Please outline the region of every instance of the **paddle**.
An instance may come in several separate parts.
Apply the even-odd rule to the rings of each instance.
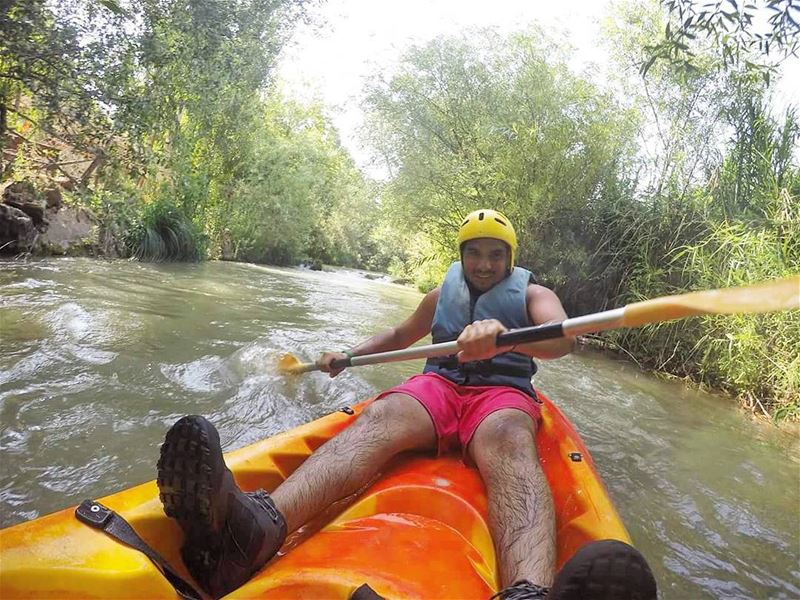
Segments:
[[[631,304],[620,308],[568,319],[558,323],[516,329],[498,335],[496,342],[497,347],[509,346],[624,327],[634,327],[704,314],[730,314],[763,313],[800,308],[800,275],[750,286],[696,292],[672,296],[666,296]],[[333,369],[456,354],[459,349],[456,341],[448,342],[335,360],[330,364]],[[279,358],[278,369],[285,373],[298,374],[321,369],[314,363],[301,363],[294,355],[287,353]]]

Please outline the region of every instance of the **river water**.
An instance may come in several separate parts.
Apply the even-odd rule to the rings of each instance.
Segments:
[[[318,273],[241,264],[155,265],[73,259],[0,263],[0,526],[7,526],[152,479],[159,446],[168,427],[182,414],[206,414],[217,426],[228,451],[356,402],[420,370],[421,361],[352,369],[334,380],[317,373],[293,379],[279,375],[273,366],[279,353],[288,350],[307,360],[322,350],[345,348],[410,314],[422,296],[407,288],[365,279],[354,272]],[[583,352],[541,365],[536,384],[556,402],[579,430],[637,547],[647,556],[658,581],[662,598],[800,598],[800,462],[796,439],[786,432],[751,421],[729,401],[642,373],[630,364]]]

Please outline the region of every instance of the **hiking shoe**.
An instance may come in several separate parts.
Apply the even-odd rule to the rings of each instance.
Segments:
[[[504,589],[492,596],[489,600],[542,600],[548,597],[549,588],[544,587],[533,584],[527,580],[521,580]]]
[[[547,596],[547,600],[655,600],[657,596],[657,586],[653,575],[644,557],[632,546],[617,540],[601,540],[584,545],[562,568],[557,574],[552,588]]]
[[[565,564],[556,576],[552,588],[541,587],[526,580],[521,580],[494,595],[489,599],[511,600],[655,600],[657,596],[655,579],[643,556],[635,549],[629,545],[617,540],[603,540],[586,544]]]
[[[262,490],[246,494],[237,487],[231,472],[224,463],[218,433],[212,424],[201,416],[186,416],[177,421],[168,431],[160,453],[157,482],[160,498],[166,514],[178,521],[184,533],[181,555],[188,570],[201,587],[214,598],[222,597],[247,581],[279,550],[286,536],[286,522],[267,493]]]

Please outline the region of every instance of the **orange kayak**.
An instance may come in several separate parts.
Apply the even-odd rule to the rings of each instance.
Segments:
[[[280,554],[247,584],[230,594],[227,598],[272,598],[345,599],[364,582],[385,598],[489,598],[497,588],[495,555],[487,523],[487,501],[480,476],[457,456],[433,457],[405,454],[394,461],[376,482],[360,494],[336,506],[288,539]],[[105,598],[176,598],[176,592],[145,555],[76,520],[74,507],[0,531],[0,598]],[[554,496],[557,524],[557,566],[562,566],[584,543],[599,539],[616,539],[630,543],[630,539],[596,471],[592,459],[572,425],[550,401],[540,394],[544,401],[543,420],[537,440],[540,458]],[[226,461],[243,490],[273,489],[317,448],[354,420],[365,404],[355,407],[351,416],[341,411],[225,455]],[[182,535],[177,524],[164,515],[154,481],[100,499],[101,503],[122,515],[143,539],[190,581],[178,554]]]

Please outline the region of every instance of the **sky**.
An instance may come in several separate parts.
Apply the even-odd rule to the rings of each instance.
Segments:
[[[601,72],[608,66],[608,55],[601,42],[601,23],[611,8],[611,0],[443,0],[324,0],[311,7],[312,24],[299,26],[281,56],[277,72],[288,95],[301,100],[322,100],[339,132],[342,142],[360,167],[374,176],[381,176],[382,168],[369,164],[369,154],[359,143],[358,128],[363,123],[359,102],[365,78],[377,70],[390,70],[409,45],[423,43],[442,34],[454,34],[473,27],[494,27],[503,32],[518,31],[536,23],[556,38],[565,38],[576,48],[571,65],[575,70],[583,70],[590,64]],[[784,70],[785,74],[777,87],[777,109],[800,102],[800,59],[792,59]]]

